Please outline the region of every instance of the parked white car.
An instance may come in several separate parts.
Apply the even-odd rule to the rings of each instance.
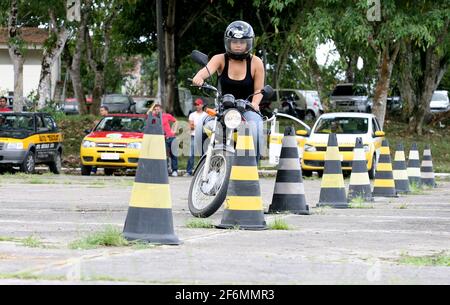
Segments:
[[[434,91],[430,104],[430,112],[434,113],[439,112],[444,112],[450,110],[450,106],[448,94],[448,91],[442,90],[438,91]]]

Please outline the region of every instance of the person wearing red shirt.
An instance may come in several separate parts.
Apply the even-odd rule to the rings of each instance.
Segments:
[[[172,171],[171,176],[178,177],[178,170],[177,147],[177,143],[175,142],[176,138],[176,131],[178,126],[177,121],[175,117],[168,113],[162,112],[161,105],[156,103],[153,107],[152,112],[153,116],[158,116],[161,112],[162,116],[162,123],[163,131],[165,136],[166,148],[169,153],[171,164]]]
[[[7,100],[4,96],[0,97],[0,112],[11,112],[11,108],[10,110],[7,106]]]

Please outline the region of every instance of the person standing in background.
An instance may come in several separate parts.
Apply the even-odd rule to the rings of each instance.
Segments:
[[[195,156],[194,152],[195,134],[195,130],[196,126],[200,124],[207,115],[203,110],[204,105],[204,101],[200,98],[197,98],[194,103],[195,107],[196,107],[196,111],[190,114],[188,119],[191,132],[190,155],[190,157],[187,164],[186,176],[192,176],[193,172]]]

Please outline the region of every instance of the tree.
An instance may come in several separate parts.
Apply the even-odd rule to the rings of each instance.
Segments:
[[[12,0],[11,5],[10,12],[8,20],[8,33],[9,37],[8,48],[9,53],[14,69],[14,100],[13,111],[23,111],[23,74],[24,52],[23,47],[24,43],[20,35],[20,30],[18,27],[18,0]]]

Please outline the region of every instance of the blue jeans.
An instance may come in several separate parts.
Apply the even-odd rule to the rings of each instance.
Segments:
[[[170,137],[172,138],[166,138],[165,140],[166,144],[166,148],[170,158],[172,171],[177,171],[178,169],[177,150],[175,146],[176,142],[173,145],[172,143],[177,139],[174,137]],[[172,146],[174,146],[174,149],[172,149]]]
[[[243,115],[250,127],[250,131],[253,138],[254,146],[256,152],[256,156],[257,164],[260,159],[261,155],[262,150],[263,151],[265,143],[264,139],[263,130],[263,121],[260,115],[259,115],[253,111],[246,111]]]
[[[194,136],[191,135],[190,150],[190,156],[187,164],[187,168],[186,170],[187,174],[188,174],[192,175],[193,171],[194,163],[195,159],[194,154]]]

